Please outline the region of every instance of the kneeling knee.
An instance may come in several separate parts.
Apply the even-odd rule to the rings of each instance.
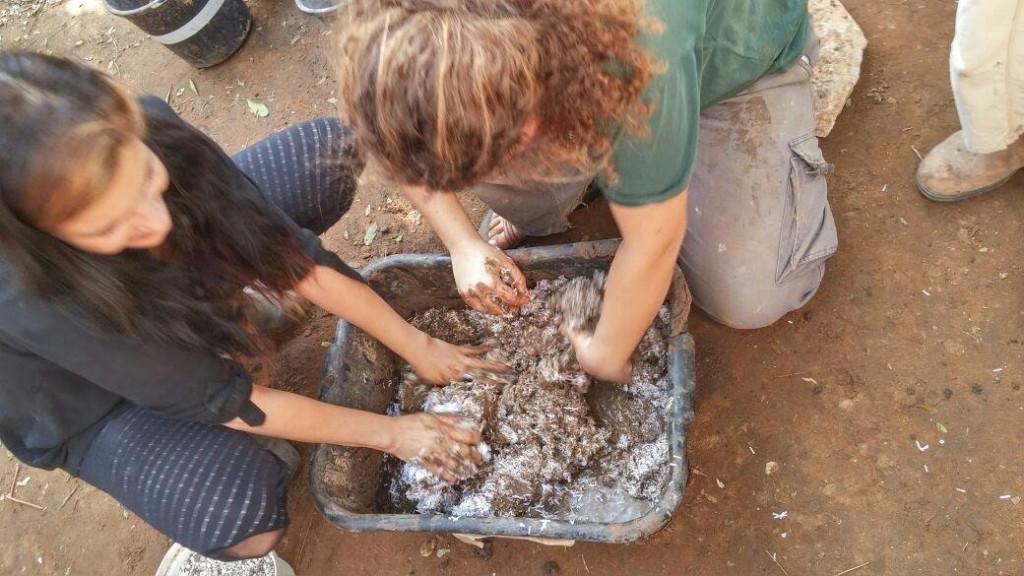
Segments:
[[[763,328],[771,325],[792,309],[775,306],[768,306],[764,303],[753,305],[740,305],[736,303],[705,308],[705,312],[717,322],[733,329],[750,330]]]
[[[816,294],[821,282],[821,274],[810,275],[805,281],[780,286],[774,285],[767,288],[750,287],[725,294],[721,294],[706,306],[701,302],[695,302],[716,321],[731,328],[744,330],[759,329],[772,325],[788,313],[801,308]]]
[[[263,557],[273,551],[283,536],[286,529],[280,529],[263,533],[252,536],[225,550],[226,555],[238,560],[242,560]]]

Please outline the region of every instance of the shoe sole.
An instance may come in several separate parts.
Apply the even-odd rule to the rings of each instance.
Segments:
[[[919,174],[915,173],[915,182],[920,193],[928,199],[938,202],[950,203],[964,200],[979,196],[992,191],[1007,183],[1014,176],[1013,172],[1005,178],[991,185],[974,190],[955,195],[942,195],[937,193],[932,190],[921,181]]]

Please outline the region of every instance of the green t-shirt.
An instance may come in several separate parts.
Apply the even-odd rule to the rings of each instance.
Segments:
[[[653,105],[649,137],[637,139],[621,131],[614,144],[611,158],[619,179],[614,185],[599,177],[600,186],[608,200],[619,205],[636,206],[660,202],[679,194],[688,186],[696,157],[700,112],[740,92],[764,76],[785,71],[798,60],[806,48],[810,26],[806,0],[647,0],[647,13],[663,22],[661,34],[643,34],[641,40],[665,70],[652,80],[643,97]]]

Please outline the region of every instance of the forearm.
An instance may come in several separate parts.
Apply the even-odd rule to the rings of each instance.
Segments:
[[[456,194],[448,192],[437,192],[418,187],[403,187],[404,194],[415,207],[421,212],[450,253],[454,253],[466,246],[482,241]]]
[[[372,336],[410,364],[423,381],[436,384],[446,384],[476,370],[493,372],[503,370],[505,365],[479,357],[487,350],[456,346],[434,338],[413,326],[392,309],[384,300],[365,284],[347,277],[330,268],[316,266],[311,274],[296,287],[298,293],[320,307],[348,321]]]
[[[392,418],[385,416],[328,404],[288,392],[271,389],[255,385],[250,400],[266,414],[266,420],[261,426],[252,427],[237,418],[224,424],[228,427],[246,432],[300,442],[320,443],[388,450],[394,445]]]
[[[414,327],[404,319],[367,285],[344,276],[332,269],[321,266],[315,266],[312,273],[297,286],[297,292],[308,300],[327,311],[350,322],[372,336],[407,361],[411,359],[416,351],[427,345],[430,337]]]
[[[527,279],[508,255],[482,238],[472,224],[456,195],[448,192],[432,192],[425,189],[412,187],[403,189],[406,196],[421,211],[447,248],[451,256],[453,274],[460,294],[471,308],[487,314],[501,314],[524,305],[529,301]]]
[[[615,258],[609,272],[600,320],[594,334],[594,346],[610,365],[616,366],[626,364],[663,303],[670,285],[678,249],[664,249],[653,255],[648,247],[631,245],[625,240]]]
[[[592,341],[596,357],[609,366],[625,366],[663,303],[671,282],[675,263],[686,231],[688,194],[685,190],[677,196],[658,204],[631,208],[612,205],[612,211],[622,234],[623,240],[610,268],[601,316]]]

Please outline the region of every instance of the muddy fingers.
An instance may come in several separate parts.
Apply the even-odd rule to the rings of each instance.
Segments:
[[[448,426],[447,434],[455,441],[472,446],[477,444],[483,441],[481,435],[472,422],[458,416],[453,415],[439,416]]]
[[[448,469],[437,457],[425,455],[416,462],[421,465],[425,469],[450,484],[454,484],[458,483],[458,479],[455,473]]]

